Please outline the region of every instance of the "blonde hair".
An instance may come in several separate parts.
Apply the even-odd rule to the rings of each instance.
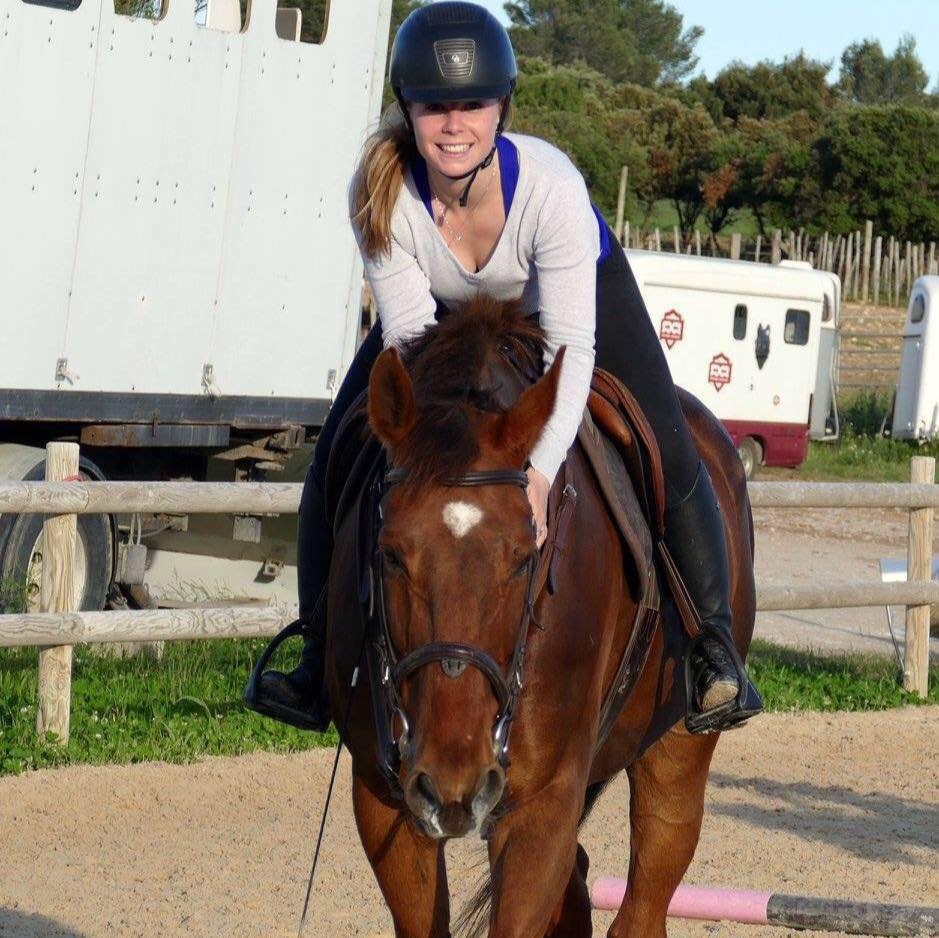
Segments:
[[[405,171],[417,153],[413,132],[405,120],[399,105],[395,101],[383,113],[378,129],[366,141],[352,182],[351,221],[359,233],[367,258],[390,253],[392,215],[403,184]],[[503,127],[510,128],[514,114],[513,103],[510,98]]]
[[[417,151],[413,135],[396,102],[385,110],[378,128],[366,141],[353,180],[351,220],[359,232],[366,255],[370,258],[390,252],[391,219],[404,179],[404,173]]]

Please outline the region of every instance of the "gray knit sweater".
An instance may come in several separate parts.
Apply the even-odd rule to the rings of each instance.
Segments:
[[[408,172],[392,218],[391,256],[364,257],[366,273],[374,294],[382,326],[385,346],[398,345],[433,322],[437,300],[452,309],[482,291],[500,300],[520,299],[526,312],[538,314],[547,339],[546,368],[562,345],[567,347],[555,409],[530,456],[530,463],[552,482],[575,437],[586,402],[593,367],[596,312],[596,266],[600,248],[598,226],[582,176],[565,154],[545,141],[526,135],[506,134],[518,153],[518,177],[502,233],[489,261],[477,274],[467,271],[445,243],[421,197],[413,174]]]

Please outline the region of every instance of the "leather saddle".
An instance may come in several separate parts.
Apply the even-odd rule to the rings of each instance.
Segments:
[[[617,378],[597,367],[577,440],[622,540],[626,560],[625,573],[637,610],[629,641],[601,711],[598,750],[615,723],[645,665],[655,631],[662,622],[658,570],[660,566],[676,600],[680,618],[689,634],[697,634],[696,614],[690,601],[680,601],[687,595],[664,548],[664,483],[658,446],[649,425],[632,395]],[[364,616],[370,600],[370,563],[377,526],[375,493],[386,468],[384,449],[369,429],[366,413],[367,389],[350,407],[337,430],[328,465],[325,490],[327,516],[335,533],[353,510],[356,514],[357,559],[359,594]],[[553,594],[567,545],[569,523],[576,509],[577,494],[567,461],[562,466],[548,499],[548,537],[543,545],[534,594],[536,598],[546,589]]]

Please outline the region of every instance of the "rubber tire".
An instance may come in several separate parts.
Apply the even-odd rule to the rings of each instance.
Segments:
[[[758,441],[751,437],[745,437],[739,444],[737,448],[745,473],[747,480],[754,478],[757,468],[762,464],[763,452],[762,447]]]
[[[114,522],[109,514],[84,514],[77,516],[77,534],[83,541],[86,565],[85,585],[79,606],[79,610],[96,611],[104,608],[114,571]],[[34,547],[42,529],[43,516],[38,514],[0,515],[0,579],[25,580]],[[84,479],[105,480],[105,475],[90,460],[80,458],[80,473]],[[45,462],[41,459],[37,466],[28,473],[24,481],[41,481],[45,474]]]

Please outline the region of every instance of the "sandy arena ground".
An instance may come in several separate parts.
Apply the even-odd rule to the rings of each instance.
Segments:
[[[79,767],[0,780],[0,935],[54,938],[116,936],[295,936],[332,753],[321,751],[294,756],[261,755],[207,760],[192,766]],[[864,900],[939,906],[939,706],[873,714],[770,715],[721,741],[714,759],[703,838],[685,882]],[[816,581],[827,571],[833,582],[877,578],[877,559],[905,553],[906,516],[899,512],[811,512],[766,509],[757,513],[757,575],[768,582]],[[307,935],[391,937],[390,921],[357,840],[349,802],[348,765],[343,764]],[[760,615],[756,636],[791,645],[831,651],[859,650],[893,654],[882,608]],[[583,841],[592,857],[591,876],[624,875],[626,867],[628,787],[624,777],[612,786],[584,829]],[[451,889],[457,909],[475,883],[483,850],[478,842],[449,847]],[[738,935],[755,938],[817,933],[674,921],[671,938]],[[594,933],[603,935],[612,915],[597,913]]]
[[[69,938],[100,936],[294,936],[331,758],[329,751],[291,756],[265,754],[208,760],[193,766],[78,767],[0,780],[0,935]],[[721,741],[716,754],[701,844],[685,882],[879,901],[939,905],[939,750],[936,731],[939,707],[876,714],[772,715]],[[348,768],[345,764],[328,832],[308,935],[391,937],[390,921],[357,841],[349,800]],[[625,874],[628,788],[623,778],[606,794],[582,834],[592,860],[591,876]],[[481,846],[452,844],[450,882],[457,905],[475,880]],[[671,936],[739,935],[766,938],[803,934],[780,929],[672,922]],[[596,914],[596,935],[603,934],[611,916]]]

